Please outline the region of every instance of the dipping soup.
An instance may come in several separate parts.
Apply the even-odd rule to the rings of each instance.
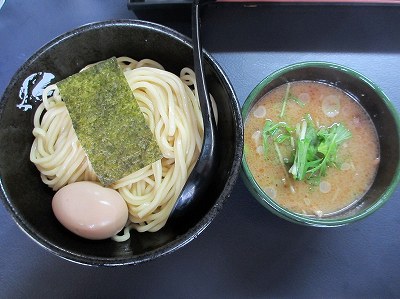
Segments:
[[[343,91],[333,86],[323,83],[311,81],[298,81],[282,85],[269,92],[252,107],[245,122],[244,147],[245,160],[256,182],[272,199],[285,208],[297,213],[321,217],[340,212],[358,201],[368,190],[372,184],[376,174],[380,158],[378,137],[372,120],[358,102]]]

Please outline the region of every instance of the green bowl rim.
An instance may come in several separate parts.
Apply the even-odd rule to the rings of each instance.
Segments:
[[[300,224],[304,224],[314,226],[339,226],[363,219],[377,210],[390,199],[400,181],[400,160],[397,162],[396,173],[390,184],[381,196],[377,200],[376,202],[359,214],[339,219],[329,219],[308,217],[291,211],[280,206],[262,190],[252,175],[245,158],[246,150],[244,149],[242,160],[242,170],[241,175],[245,182],[246,188],[253,188],[252,193],[260,203],[276,215],[293,222]],[[397,111],[393,104],[386,95],[383,90],[369,79],[357,71],[339,64],[321,61],[306,61],[288,65],[273,72],[263,79],[251,92],[246,99],[242,107],[242,112],[243,122],[245,123],[249,112],[255,98],[262,90],[262,89],[272,81],[286,73],[293,70],[310,67],[333,69],[346,73],[357,78],[373,89],[384,102],[394,119],[397,129],[397,136],[400,140],[400,119]]]

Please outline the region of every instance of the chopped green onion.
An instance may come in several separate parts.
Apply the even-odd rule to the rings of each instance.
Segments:
[[[287,102],[289,96],[290,84],[289,82],[287,85],[287,86],[285,94],[283,101],[282,107],[280,115],[280,118],[283,118]]]
[[[286,122],[279,122],[275,123],[271,120],[267,120],[264,126],[262,134],[263,138],[264,155],[267,157],[269,139],[274,143],[276,153],[280,162],[283,166],[287,165],[289,161],[292,162],[288,171],[293,177],[296,180],[306,181],[311,184],[316,184],[320,182],[321,177],[325,176],[329,166],[336,167],[337,161],[337,154],[339,147],[343,142],[351,137],[350,131],[342,124],[334,124],[329,127],[321,127],[318,131],[314,124],[310,114],[307,114],[301,122],[296,124],[295,129],[290,127]],[[282,145],[286,140],[288,145],[294,149],[294,159],[283,158],[278,145]]]
[[[281,111],[279,115],[280,118],[283,118],[286,108],[288,100],[292,100],[293,101],[300,106],[303,107],[305,106],[305,103],[303,102],[297,97],[290,93],[290,83],[287,83],[287,85],[284,97],[283,99]]]

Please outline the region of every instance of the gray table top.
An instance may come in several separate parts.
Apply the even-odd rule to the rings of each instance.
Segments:
[[[200,236],[181,249],[160,259],[136,266],[112,268],[97,268],[78,265],[56,257],[39,246],[20,230],[2,205],[0,207],[0,298],[93,297],[122,297],[155,298],[162,297],[193,298],[324,297],[400,297],[400,291],[400,187],[384,207],[366,219],[348,226],[326,229],[299,226],[280,219],[261,207],[245,188],[239,178],[230,198],[219,215]],[[204,46],[218,61],[229,77],[241,104],[256,84],[271,72],[283,66],[300,61],[319,60],[334,62],[356,69],[381,86],[400,112],[399,72],[400,68],[400,6],[296,5],[270,5],[259,7],[250,7],[218,5],[208,8],[204,15]],[[112,19],[141,18],[167,25],[190,36],[189,18],[170,11],[164,15],[128,11],[126,1],[107,0],[103,1],[32,1],[8,0],[0,11],[0,95],[4,91],[13,74],[37,49],[60,34],[86,23]]]

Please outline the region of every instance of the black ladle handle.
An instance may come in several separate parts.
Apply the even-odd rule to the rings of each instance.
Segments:
[[[194,68],[196,79],[196,84],[203,120],[204,132],[202,149],[196,164],[191,173],[177,200],[168,220],[170,222],[177,223],[185,219],[195,219],[202,215],[206,209],[210,207],[211,200],[215,200],[211,196],[207,196],[207,191],[213,176],[217,158],[216,147],[216,124],[213,114],[212,107],[205,80],[205,76],[203,56],[203,52],[201,44],[200,31],[200,0],[194,0],[192,8],[192,29]]]
[[[194,69],[196,77],[196,82],[198,95],[200,100],[200,104],[202,104],[202,101],[207,102],[206,105],[201,105],[202,112],[203,118],[203,123],[206,121],[213,121],[213,118],[211,106],[211,102],[208,95],[207,86],[205,78],[204,62],[201,38],[201,27],[200,4],[201,1],[197,0],[193,0],[192,17],[192,37],[193,45],[194,65]],[[208,120],[204,120],[204,116],[208,116]]]

